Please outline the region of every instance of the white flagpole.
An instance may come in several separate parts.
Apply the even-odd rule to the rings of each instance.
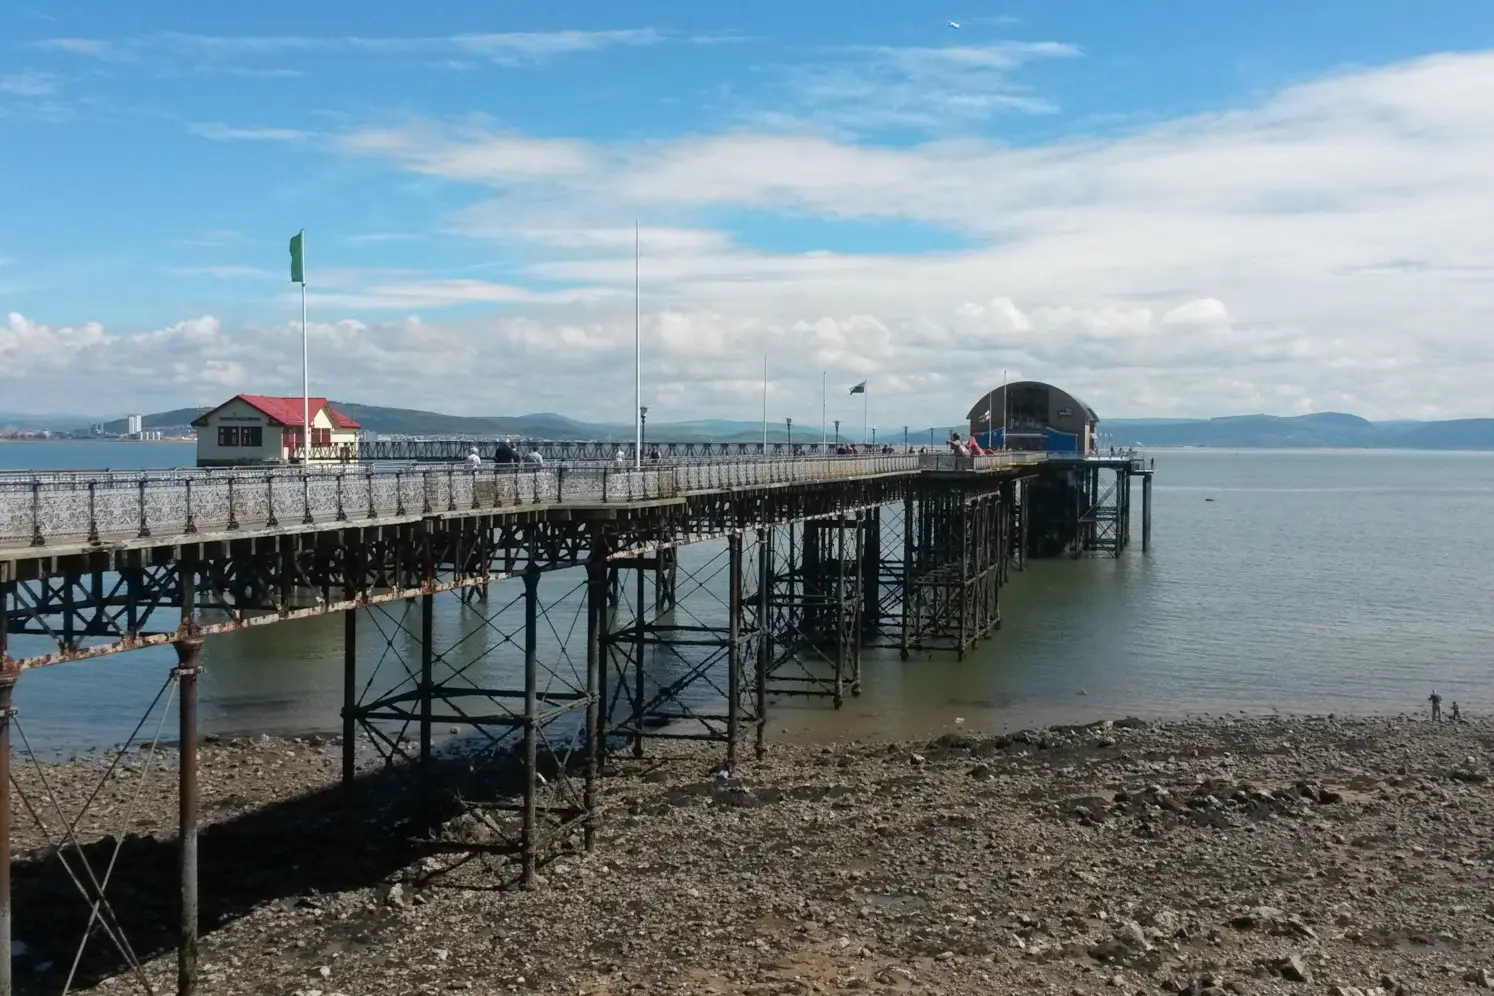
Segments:
[[[635,403],[634,407],[635,429],[635,469],[641,470],[642,461],[641,366],[641,304],[639,274],[640,261],[640,237],[638,223],[635,219]]]
[[[822,371],[822,429],[821,452],[822,457],[826,453],[827,435],[827,422],[826,418],[827,408],[827,371]]]
[[[765,350],[764,361],[762,408],[762,440],[763,444],[762,455],[767,458],[768,452],[768,426],[767,417],[768,395],[768,357]]]
[[[309,465],[311,453],[311,420],[309,406],[309,348],[307,314],[307,296],[305,275],[305,250],[304,229],[301,233],[301,254],[302,272],[301,291],[303,346],[303,444],[302,464],[303,469]]]
[[[1009,405],[1007,387],[1008,372],[1005,368],[1003,371],[1003,414],[1002,429],[1003,433],[1002,448],[1004,450],[1008,449],[1007,438]]]

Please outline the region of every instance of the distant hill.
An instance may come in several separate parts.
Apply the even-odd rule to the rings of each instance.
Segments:
[[[1244,448],[1399,448],[1441,450],[1494,450],[1494,418],[1422,422],[1404,421],[1373,422],[1352,414],[1330,412],[1288,417],[1255,414],[1207,419],[1102,419],[1101,432],[1114,445]],[[381,434],[484,438],[514,436],[529,439],[622,441],[632,438],[632,424],[582,422],[553,412],[513,416],[471,417],[338,401],[334,405],[360,422],[367,431]],[[742,420],[702,420],[651,422],[646,427],[650,439],[686,442],[750,442],[762,439],[762,423]],[[0,413],[0,427],[65,428],[88,424],[90,420],[76,415],[38,416]],[[189,425],[199,409],[183,408],[143,416],[145,429],[167,429]],[[818,441],[820,426],[794,424],[794,440]],[[769,440],[781,443],[787,436],[786,425],[779,421],[768,424]],[[902,442],[901,425],[878,434],[879,441]],[[909,441],[927,444],[930,428],[910,428]],[[859,441],[862,427],[842,424],[842,439]],[[119,419],[104,422],[106,432],[124,433],[127,422]],[[964,433],[965,426],[933,428],[933,439],[942,442],[953,427]]]
[[[1319,413],[1292,417],[1260,415],[1235,416],[1211,419],[1169,421],[1113,419],[1101,421],[1101,431],[1117,445],[1218,447],[1225,448],[1389,448],[1494,450],[1494,419],[1473,419],[1427,422],[1371,422],[1353,414]]]
[[[142,429],[148,430],[159,429],[177,429],[188,426],[197,417],[199,409],[194,407],[174,410],[142,416]],[[121,418],[102,422],[104,433],[123,434],[128,431],[128,419]]]

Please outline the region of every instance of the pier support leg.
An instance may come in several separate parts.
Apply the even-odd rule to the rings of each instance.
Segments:
[[[5,651],[5,605],[0,601],[0,996],[11,996],[12,990],[11,958],[12,922],[10,874],[11,866],[11,811],[12,803],[10,781],[12,700],[15,677],[10,671]],[[0,587],[0,600],[7,594]]]
[[[1152,475],[1148,473],[1142,476],[1142,553],[1149,552],[1151,531],[1152,487]]]
[[[800,637],[817,640],[821,638],[823,624],[821,616],[825,592],[825,581],[822,570],[823,560],[822,545],[826,539],[822,523],[818,521],[802,523],[802,536],[799,571],[801,577],[800,598],[794,599],[800,606]],[[794,594],[791,581],[790,588],[791,599]]]
[[[180,918],[177,966],[177,996],[191,996],[197,987],[199,910],[198,899],[198,820],[199,798],[198,771],[198,679],[200,668],[199,656],[202,643],[200,638],[192,637],[173,644],[178,655],[179,705],[179,838]],[[8,960],[9,951],[1,952]]]
[[[875,547],[871,548],[870,559],[871,569],[869,574],[865,567],[868,557],[866,522],[858,512],[853,523],[855,540],[854,561],[862,570],[857,580],[857,590],[852,597],[853,615],[850,625],[851,693],[854,698],[861,695],[861,646],[866,635],[875,628],[877,593],[879,589],[877,572],[880,568]],[[873,537],[880,527],[879,520],[873,509],[870,526]]]
[[[770,595],[773,574],[772,563],[772,528],[758,528],[759,552],[758,622],[759,636],[757,651],[755,693],[756,711],[755,752],[757,759],[761,760],[765,754],[765,733],[767,721],[767,687],[768,675],[773,652],[770,618]]]
[[[605,725],[602,714],[605,697],[604,685],[605,669],[601,638],[606,626],[608,592],[605,542],[599,530],[593,529],[591,541],[591,553],[588,565],[586,651],[586,689],[587,693],[585,778],[583,790],[584,826],[584,847],[588,852],[594,848],[597,818],[597,792]]]
[[[903,524],[903,558],[900,639],[900,658],[905,661],[909,659],[910,653],[911,614],[913,610],[915,565],[914,496],[910,494],[904,497]]]
[[[839,709],[843,704],[851,636],[848,632],[846,597],[845,523],[843,518],[837,520],[835,537],[831,545],[836,557],[835,619],[836,623],[836,656],[834,670],[834,708]]]
[[[357,698],[356,657],[357,609],[349,609],[344,612],[343,698],[342,719],[342,785],[345,802],[351,802],[354,790],[357,728],[356,723]]]
[[[734,531],[728,538],[729,556],[729,585],[727,646],[727,763],[730,770],[734,770],[740,733],[741,679],[740,627],[743,601],[742,580],[743,558],[743,535]]]
[[[971,511],[968,505],[960,511],[958,528],[959,534],[956,554],[959,558],[958,610],[958,637],[956,659],[963,660],[967,646],[969,628],[968,611],[970,603],[969,583],[970,557],[970,525]]]
[[[433,619],[434,595],[428,593],[421,596],[421,668],[419,737],[420,747],[421,780],[427,791],[433,757],[432,743],[434,680],[434,658]]]
[[[632,704],[634,733],[633,752],[635,758],[642,758],[644,754],[644,738],[643,734],[645,699],[645,677],[644,664],[645,642],[645,569],[642,565],[642,558],[639,558],[639,565],[636,570],[634,609],[635,609],[634,632],[634,691]]]
[[[532,561],[524,574],[525,600],[524,715],[523,720],[524,787],[522,817],[522,860],[521,883],[526,887],[532,887],[536,873],[538,848],[537,833],[537,775],[539,728],[538,704],[537,615],[539,568]]]
[[[881,627],[881,575],[882,567],[881,544],[881,521],[880,508],[874,507],[862,513],[862,530],[858,530],[858,561],[861,566],[861,583],[862,605],[860,630],[870,640]]]

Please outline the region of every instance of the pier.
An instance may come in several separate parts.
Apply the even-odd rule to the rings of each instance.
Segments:
[[[352,798],[359,738],[429,787],[440,728],[459,727],[513,757],[518,775],[505,840],[482,846],[513,861],[518,884],[534,884],[538,868],[559,849],[593,847],[605,769],[679,739],[718,743],[726,771],[766,749],[770,704],[789,696],[837,708],[860,691],[863,647],[895,648],[904,660],[935,650],[961,656],[1002,627],[1002,587],[1035,556],[1121,556],[1131,544],[1133,482],[1140,477],[1142,547],[1150,546],[1151,465],[1131,455],[1010,452],[971,457],[947,452],[862,456],[715,456],[632,469],[590,465],[503,466],[391,461],[254,470],[123,473],[71,472],[0,476],[0,811],[11,814],[11,698],[15,683],[31,670],[169,644],[181,744],[197,744],[197,690],[203,641],[234,630],[339,612],[344,620],[343,778]],[[514,660],[513,681],[487,687],[440,663],[449,651],[433,634],[434,598],[464,598]],[[197,770],[193,749],[180,754],[178,991],[193,993],[197,974]],[[371,611],[407,608],[420,659],[400,665],[393,684],[358,686],[358,625]],[[692,571],[680,564],[681,548],[724,539],[724,553]],[[568,572],[578,577],[562,596],[542,593],[542,578]],[[0,944],[10,945],[8,880],[0,885]],[[0,868],[10,869],[9,825],[0,826]],[[578,606],[568,626],[552,620],[562,602]],[[660,653],[674,662],[664,677],[652,672]],[[85,909],[104,890],[79,887]]]

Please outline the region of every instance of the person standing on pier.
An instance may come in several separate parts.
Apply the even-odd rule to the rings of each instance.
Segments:
[[[614,464],[615,468],[620,470],[624,468],[626,464],[626,457],[624,452],[620,447],[616,452],[614,458]]]
[[[1441,722],[1441,696],[1434,690],[1429,697],[1429,701],[1431,704],[1431,715],[1434,722]]]
[[[466,463],[469,469],[475,470],[479,468],[481,464],[481,458],[477,446],[471,447],[466,459]]]

